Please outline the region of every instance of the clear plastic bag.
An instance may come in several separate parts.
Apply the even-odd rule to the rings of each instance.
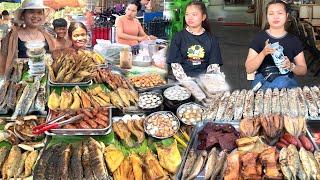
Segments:
[[[225,79],[225,77],[224,73],[215,73],[213,74],[204,74],[200,75],[198,80],[201,85],[205,90],[207,92],[211,94],[213,94],[217,92],[228,91],[230,88]]]

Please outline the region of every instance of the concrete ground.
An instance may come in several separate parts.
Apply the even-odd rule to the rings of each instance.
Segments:
[[[250,14],[245,11],[248,9],[243,6],[234,7],[227,6],[226,8],[220,7],[215,7],[209,6],[208,11],[213,32],[219,38],[221,51],[224,64],[222,67],[222,71],[226,74],[226,78],[232,89],[250,89],[250,81],[247,81],[245,69],[244,64],[247,56],[249,43],[253,37],[260,29],[252,25],[253,23],[254,14]],[[310,86],[315,85],[320,85],[320,77],[314,77],[312,72],[308,72],[308,75],[303,77],[298,77],[299,84],[302,86],[306,85]],[[239,26],[226,26],[221,22],[217,22],[217,17],[224,17],[223,22],[239,24],[243,24]],[[307,61],[310,57],[306,56]],[[310,67],[309,71],[312,69]]]

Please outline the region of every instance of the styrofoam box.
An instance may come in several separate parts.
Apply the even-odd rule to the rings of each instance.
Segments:
[[[313,7],[313,18],[320,18],[320,5],[316,5],[314,6]]]
[[[301,5],[300,7],[299,16],[301,18],[309,18],[310,11],[312,11],[312,8],[309,8],[309,6],[305,6]]]

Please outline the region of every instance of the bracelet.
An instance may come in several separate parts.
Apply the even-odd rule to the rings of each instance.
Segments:
[[[289,71],[291,72],[295,69],[296,65],[294,63],[290,63],[290,66]]]

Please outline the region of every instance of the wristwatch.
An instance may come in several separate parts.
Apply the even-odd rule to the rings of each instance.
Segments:
[[[289,71],[291,72],[295,69],[296,65],[294,63],[290,63],[290,66]]]

